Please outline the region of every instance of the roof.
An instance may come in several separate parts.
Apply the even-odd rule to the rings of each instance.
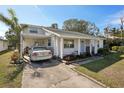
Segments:
[[[70,38],[81,38],[84,39],[82,38],[87,39],[106,39],[104,38],[98,37],[86,34],[80,33],[81,32],[69,31],[65,31],[62,29],[55,29],[51,27],[47,27],[38,25],[26,24],[27,25],[33,27],[37,27],[42,29],[46,31],[51,33],[60,37],[64,37],[67,38],[65,37]],[[22,23],[22,25],[23,25],[23,24]]]
[[[48,27],[43,27],[46,29],[53,32],[54,33],[55,33],[62,37],[67,37],[78,38],[82,38],[93,39],[97,39],[95,38],[99,39],[97,38],[104,39],[99,37],[98,37],[86,34],[85,34],[78,32],[70,31],[66,31],[59,29],[55,29]]]

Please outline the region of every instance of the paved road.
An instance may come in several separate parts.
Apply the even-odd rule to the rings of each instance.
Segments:
[[[33,63],[30,65],[26,65],[25,69],[24,70],[22,80],[22,87],[25,88],[56,88],[54,87],[59,88],[91,88],[95,87],[96,88],[101,87],[101,86],[88,79],[87,78],[80,75],[76,72],[72,70],[64,64],[62,63],[58,63],[58,62],[54,60],[55,61],[47,62]]]

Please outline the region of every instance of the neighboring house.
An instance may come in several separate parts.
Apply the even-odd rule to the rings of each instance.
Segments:
[[[0,51],[3,51],[8,49],[8,41],[3,39],[0,39]]]
[[[22,53],[25,47],[29,47],[36,46],[36,45],[49,47],[53,48],[53,51],[54,55],[60,57],[61,59],[66,55],[74,53],[77,53],[79,55],[82,53],[88,52],[92,54],[97,54],[97,52],[99,48],[103,48],[103,42],[104,38],[97,37],[85,34],[79,33],[80,32],[65,31],[57,29],[52,29],[54,28],[40,26],[32,25],[28,25],[28,28],[21,32],[21,53]]]

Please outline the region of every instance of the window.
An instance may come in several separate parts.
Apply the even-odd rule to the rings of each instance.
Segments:
[[[51,39],[48,39],[48,46],[51,46]]]
[[[30,30],[30,33],[37,33],[37,30]]]
[[[30,27],[30,31],[29,29],[30,33],[38,33],[37,28],[32,27],[31,29]]]
[[[64,42],[64,48],[74,48],[74,40],[69,40],[65,39]]]

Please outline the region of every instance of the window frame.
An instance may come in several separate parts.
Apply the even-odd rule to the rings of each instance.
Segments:
[[[74,48],[75,47],[74,42],[76,42],[72,39],[64,39],[64,43],[62,44],[64,44],[64,48]],[[71,42],[70,44],[68,43]],[[71,45],[71,43],[72,43],[72,44]]]

